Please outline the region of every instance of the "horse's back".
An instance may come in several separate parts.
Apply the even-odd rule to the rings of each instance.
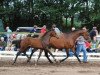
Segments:
[[[63,48],[65,44],[65,40],[64,36],[60,36],[59,38],[53,37],[51,37],[49,42],[51,43],[49,44],[57,48]]]
[[[42,48],[42,44],[40,39],[38,38],[26,37],[26,38],[22,40],[21,44],[24,46],[32,46],[34,48]]]

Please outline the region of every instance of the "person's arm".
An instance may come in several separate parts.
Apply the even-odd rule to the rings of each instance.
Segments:
[[[34,29],[33,29],[29,31],[31,32],[30,33],[34,32]]]
[[[96,37],[98,35],[98,31],[96,29]]]
[[[87,42],[84,38],[83,36],[79,36],[76,40],[77,41],[82,41]]]

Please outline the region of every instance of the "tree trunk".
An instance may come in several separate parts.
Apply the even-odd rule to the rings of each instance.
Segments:
[[[75,26],[74,25],[74,16],[71,16],[71,27]]]

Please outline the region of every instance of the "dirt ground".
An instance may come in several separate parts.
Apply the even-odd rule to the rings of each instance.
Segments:
[[[59,64],[59,63],[50,64],[49,62],[45,61],[39,61],[38,65],[36,66],[34,65],[34,61],[29,62],[31,63],[26,63],[26,60],[23,60],[19,59],[15,65],[12,65],[13,60],[0,60],[0,75],[100,75],[100,62],[96,62],[82,63],[81,64],[75,61],[73,62],[69,61],[65,61],[65,62]]]

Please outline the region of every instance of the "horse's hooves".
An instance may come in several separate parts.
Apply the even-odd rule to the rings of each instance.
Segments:
[[[27,60],[27,63],[30,63],[30,60]]]
[[[60,64],[60,61],[57,61],[56,64]]]
[[[64,60],[60,60],[59,63],[62,63],[63,61]]]
[[[37,63],[33,64],[36,66],[37,66]]]
[[[82,64],[81,60],[79,63]]]
[[[13,66],[15,63],[12,63]]]
[[[90,63],[88,62],[82,62],[85,63]]]
[[[53,64],[52,60],[50,63]]]

